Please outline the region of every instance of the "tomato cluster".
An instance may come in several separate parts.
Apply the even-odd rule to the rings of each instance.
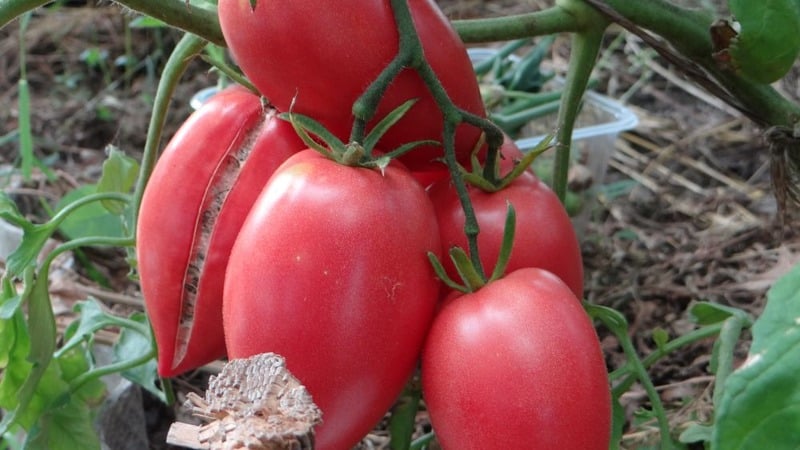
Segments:
[[[219,0],[220,21],[234,59],[270,103],[266,107],[258,96],[236,86],[219,93],[188,119],[164,150],[146,189],[137,226],[137,248],[142,290],[158,346],[158,371],[163,376],[175,376],[221,357],[242,358],[265,352],[276,352],[286,358],[287,367],[306,386],[324,415],[315,440],[319,449],[349,449],[370,431],[392,405],[421,360],[424,397],[439,439],[445,449],[567,448],[608,448],[610,403],[604,363],[594,330],[578,299],[582,294],[582,266],[577,240],[568,218],[553,192],[527,171],[503,189],[490,194],[472,186],[469,193],[481,230],[478,243],[483,266],[493,268],[499,253],[508,202],[517,209],[517,235],[506,275],[469,294],[451,292],[438,277],[428,255],[442,259],[451,278],[458,272],[443,256],[454,246],[465,247],[464,213],[440,159],[441,146],[422,146],[380,168],[344,165],[303,143],[290,123],[275,114],[291,110],[315,118],[342,141],[347,141],[352,121],[349,107],[398,51],[398,37],[389,1],[340,0],[333,9],[308,0],[278,1]],[[476,79],[462,43],[432,0],[408,0],[428,61],[456,106],[485,117]],[[433,97],[415,72],[407,69],[391,85],[378,106],[378,119],[408,99],[418,100],[378,143],[378,149],[390,150],[409,141],[441,140],[443,128]],[[468,163],[480,136],[478,128],[460,126],[454,148],[461,163]],[[503,173],[522,155],[509,140],[501,148]]]

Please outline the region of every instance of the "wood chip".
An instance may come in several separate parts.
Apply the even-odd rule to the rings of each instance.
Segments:
[[[172,425],[167,439],[167,443],[198,449],[233,450],[243,449],[264,450],[299,450],[314,449],[314,427],[321,422],[321,412],[304,386],[287,370],[283,357],[272,353],[265,353],[245,359],[232,360],[225,365],[218,376],[212,376],[204,398],[194,393],[189,394],[186,406],[196,416],[208,422],[198,426],[179,422]]]

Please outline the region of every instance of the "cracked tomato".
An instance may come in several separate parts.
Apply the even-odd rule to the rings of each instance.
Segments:
[[[289,123],[278,119],[274,110],[264,110],[259,97],[240,87],[232,87],[218,94],[187,119],[168,144],[154,169],[144,194],[137,226],[137,258],[142,293],[158,347],[158,371],[161,376],[174,376],[207,363],[225,354],[221,315],[224,274],[229,253],[239,229],[253,203],[272,172],[285,160],[304,146]]]

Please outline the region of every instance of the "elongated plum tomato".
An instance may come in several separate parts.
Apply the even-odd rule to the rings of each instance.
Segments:
[[[316,448],[323,450],[349,450],[375,426],[395,400],[415,366],[437,302],[439,284],[426,256],[427,252],[441,253],[435,214],[423,189],[403,166],[393,161],[384,171],[343,166],[309,149],[292,156],[277,170],[258,199],[241,230],[232,251],[226,277],[223,315],[229,358],[242,358],[269,351],[285,356],[287,367],[307,388],[323,413],[323,422],[317,431]]]
[[[202,365],[225,354],[221,314],[224,274],[229,253],[239,229],[253,203],[272,172],[292,154],[304,147],[289,123],[277,118],[273,109],[264,111],[259,97],[236,86],[217,94],[184,123],[166,147],[153,172],[144,194],[137,226],[137,257],[143,295],[158,347],[158,370],[161,376],[173,376]]]
[[[281,111],[288,111],[293,102],[292,111],[315,118],[346,143],[354,120],[350,114],[354,102],[396,55],[398,48],[398,34],[389,0],[347,0],[327,1],[305,0],[258,0],[253,9],[251,0],[220,0],[218,4],[220,23],[227,44],[235,60],[254,85]],[[453,102],[460,107],[474,114],[486,116],[476,76],[463,44],[433,0],[409,0],[409,7],[427,59]],[[417,103],[381,140],[379,146],[388,151],[412,141],[425,140],[442,141],[443,120],[433,98],[418,75],[410,69],[404,69],[386,90],[371,125],[407,100],[418,99]],[[470,154],[480,134],[479,129],[463,125],[458,128],[456,147],[461,163],[468,166]],[[400,157],[409,169],[419,169],[442,155],[441,146],[424,146]]]
[[[480,229],[478,244],[481,261],[486,272],[491,273],[497,260],[501,248],[508,201],[514,206],[516,213],[516,234],[506,273],[525,267],[538,267],[553,272],[567,284],[578,298],[583,298],[583,269],[579,243],[569,217],[556,195],[532,173],[528,171],[517,178],[508,186],[500,191],[491,193],[472,186],[467,187]],[[427,190],[436,208],[444,250],[456,246],[467,249],[467,240],[464,233],[465,216],[455,189],[448,178],[435,183]],[[456,270],[450,258],[445,258],[442,262],[449,276],[458,280]]]
[[[549,272],[534,268],[525,268],[513,272],[473,293],[449,300],[435,318],[424,347],[421,370],[423,394],[435,433],[444,450],[497,449],[543,450],[605,450],[609,448],[611,404],[606,368],[596,333],[580,302],[562,281]]]

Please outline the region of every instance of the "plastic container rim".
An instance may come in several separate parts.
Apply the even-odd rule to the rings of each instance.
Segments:
[[[592,91],[587,91],[585,95],[586,102],[592,104],[615,118],[611,121],[577,128],[573,130],[572,139],[576,141],[606,135],[615,135],[621,132],[635,128],[638,124],[638,118],[631,110],[620,103],[608,97]],[[497,50],[489,48],[469,48],[468,53],[472,61],[479,61],[497,55]],[[539,136],[525,137],[514,141],[522,150],[531,149],[544,139],[547,135],[537,135]],[[508,58],[515,59],[513,55]]]

